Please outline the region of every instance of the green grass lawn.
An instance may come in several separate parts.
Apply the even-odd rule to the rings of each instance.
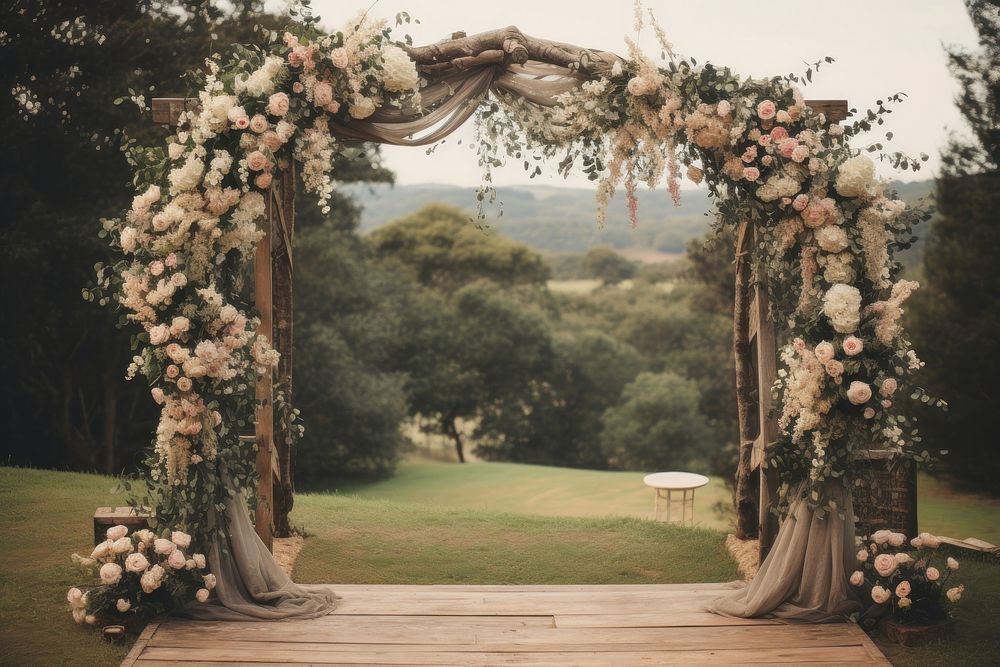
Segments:
[[[295,569],[295,579],[306,582],[353,583],[655,583],[728,580],[738,577],[734,565],[722,545],[722,531],[684,529],[636,519],[649,512],[652,492],[641,486],[641,475],[567,470],[505,464],[459,465],[407,463],[396,480],[350,489],[355,496],[315,493],[298,495],[293,520],[310,534]],[[127,649],[105,645],[94,630],[74,625],[68,613],[64,591],[82,580],[68,554],[89,549],[93,508],[122,501],[112,491],[114,480],[100,476],[5,468],[0,467],[0,665],[115,665]],[[956,640],[940,646],[914,650],[880,644],[898,665],[996,665],[1000,642],[995,630],[1000,619],[1000,567],[965,559],[957,579],[967,586]],[[951,493],[946,485],[921,479],[923,529],[959,537],[976,536],[996,542],[1000,502]],[[710,518],[713,489],[699,498],[698,518]],[[516,513],[584,514],[571,518]],[[725,498],[721,488],[714,491],[716,498]]]
[[[363,498],[422,503],[435,506],[555,516],[652,518],[654,492],[642,483],[644,473],[599,471],[506,463],[471,463],[463,465],[416,459],[402,462],[394,478],[370,484],[349,484],[336,487],[338,492]],[[695,492],[695,519],[698,526],[726,531],[731,525],[731,493],[721,478],[710,478],[709,484]],[[716,508],[720,505],[726,510],[720,513]]]

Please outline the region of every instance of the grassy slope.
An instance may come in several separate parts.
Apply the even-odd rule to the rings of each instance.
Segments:
[[[364,498],[423,503],[437,506],[558,516],[620,516],[652,518],[653,491],[642,483],[643,473],[597,471],[504,463],[472,464],[460,465],[414,460],[402,463],[393,478],[372,484],[341,486],[338,491]],[[724,530],[731,524],[713,508],[718,502],[728,507],[731,497],[722,479],[712,478],[708,485],[696,491],[695,520],[702,527]]]
[[[72,552],[89,551],[92,543],[92,517],[96,506],[117,504],[122,499],[111,491],[115,481],[102,476],[6,468],[0,467],[0,598],[0,665],[117,665],[124,657],[127,648],[105,645],[98,633],[87,627],[77,626],[70,617],[65,597],[67,589],[83,580],[69,558]]]

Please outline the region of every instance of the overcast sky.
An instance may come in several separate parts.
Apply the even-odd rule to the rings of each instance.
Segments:
[[[955,88],[945,66],[944,44],[976,45],[976,36],[961,0],[854,0],[765,3],[742,0],[647,0],[646,5],[654,10],[678,53],[732,67],[738,74],[762,77],[803,71],[806,63],[831,55],[837,62],[824,68],[804,92],[808,99],[844,98],[862,111],[876,100],[894,92],[906,92],[910,98],[892,114],[886,128],[896,135],[891,145],[914,156],[924,151],[932,157],[920,173],[900,176],[906,180],[928,178],[937,171],[938,151],[950,130],[964,128],[953,102]],[[436,41],[459,29],[471,33],[515,25],[527,34],[624,54],[624,35],[634,35],[631,0],[378,0],[370,14],[390,18],[404,9],[422,22],[407,29],[418,45]],[[421,148],[385,147],[385,165],[396,172],[398,184],[435,183],[478,185],[479,173],[474,153],[470,150],[471,128],[456,133],[429,158]],[[327,28],[338,28],[371,0],[313,0],[313,7]],[[538,183],[579,186],[588,184],[581,176],[565,181],[555,174],[530,180],[517,165],[495,172],[498,184]],[[648,29],[642,43],[651,56],[660,53]],[[887,166],[881,169],[886,176],[895,176]]]

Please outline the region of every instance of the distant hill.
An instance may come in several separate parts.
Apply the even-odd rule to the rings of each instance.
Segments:
[[[705,233],[711,227],[710,202],[704,189],[683,191],[681,207],[674,207],[666,190],[639,192],[639,224],[636,230],[630,230],[622,194],[609,205],[607,221],[603,229],[598,228],[595,217],[596,205],[595,188],[564,188],[548,186],[498,187],[498,201],[502,202],[502,216],[488,219],[489,224],[504,234],[544,252],[582,252],[594,246],[609,245],[636,258],[683,252],[689,240]],[[363,209],[361,231],[368,232],[433,202],[447,203],[464,209],[474,215],[476,201],[475,188],[433,184],[398,186],[353,184],[342,188],[354,195]],[[908,183],[894,183],[893,186],[910,205],[933,190],[933,180]],[[919,248],[910,253],[909,262],[919,253]],[[922,236],[926,229],[917,231]]]

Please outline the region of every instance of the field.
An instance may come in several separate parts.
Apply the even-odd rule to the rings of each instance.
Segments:
[[[403,466],[397,478],[376,485],[343,489],[351,494],[315,493],[298,495],[293,520],[309,534],[293,575],[303,582],[386,583],[673,583],[736,579],[735,565],[722,546],[722,531],[676,528],[639,519],[651,509],[651,494],[637,474],[579,471],[504,464],[459,465],[411,461]],[[114,665],[127,649],[105,645],[94,631],[72,624],[64,598],[66,588],[81,581],[67,555],[89,549],[92,508],[121,502],[110,477],[0,467],[0,532],[5,538],[0,557],[0,665]],[[919,650],[880,645],[897,665],[993,665],[1000,646],[995,628],[1000,616],[1000,567],[964,559],[959,579],[967,585],[957,639],[945,645]],[[921,513],[925,529],[960,537],[973,535],[994,541],[1000,510],[998,501],[953,494],[945,485],[924,481]],[[725,497],[722,483],[716,480],[699,495],[698,519],[714,517],[710,504]],[[553,514],[583,514],[577,517],[540,516],[541,510]]]

